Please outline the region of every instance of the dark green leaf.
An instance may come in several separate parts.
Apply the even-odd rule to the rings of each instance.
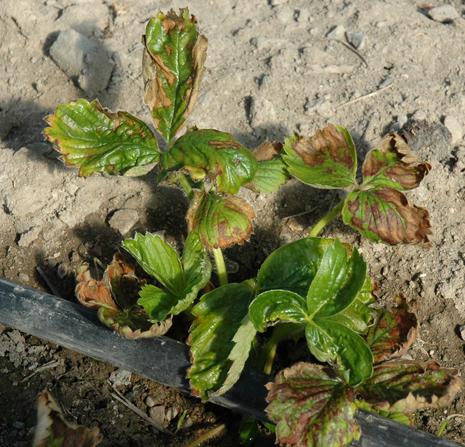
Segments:
[[[216,183],[218,191],[236,195],[240,187],[253,180],[257,167],[257,163],[252,153],[237,142],[230,134],[211,129],[194,129],[188,131],[177,140],[169,152],[163,154],[162,163],[165,169],[186,169],[194,180],[201,180],[207,177]]]
[[[373,372],[373,357],[370,348],[360,335],[331,319],[314,319],[313,322],[306,326],[306,336],[308,345],[310,350],[317,359],[324,362],[336,362],[342,366],[345,379],[350,385],[354,386],[359,384],[371,376]]]
[[[367,335],[367,341],[370,346],[374,356],[374,362],[377,363],[404,355],[408,350],[416,338],[418,325],[416,315],[410,312],[404,298],[399,298],[399,304],[391,310],[384,309],[380,312],[376,322],[370,329]]]
[[[229,196],[221,196],[211,191],[207,193],[197,193],[187,213],[187,219],[189,231],[194,231],[198,233],[202,243],[207,249],[220,248],[226,248],[233,245],[243,243],[250,237],[253,228],[252,221],[255,216],[254,212],[248,203],[239,197]]]
[[[290,322],[304,324],[306,323],[306,303],[304,298],[296,293],[284,290],[271,290],[259,294],[251,303],[249,309],[249,318],[253,323],[257,331],[261,332],[265,331],[267,327],[277,322]]]
[[[296,136],[287,138],[284,145],[285,156],[284,160],[288,167],[288,172],[302,182],[318,188],[328,189],[337,188],[346,188],[356,184],[357,156],[355,147],[351,137],[347,130],[343,127],[330,124],[325,128],[316,132],[314,136],[307,138]]]
[[[375,241],[381,241],[393,245],[400,243],[428,243],[428,235],[432,233],[429,218],[429,214],[426,209],[410,205],[402,192],[386,188],[381,190],[351,192],[346,198],[342,214],[344,223],[358,231],[364,236]]]
[[[207,44],[206,38],[198,33],[195,17],[190,15],[188,8],[183,8],[178,16],[172,9],[166,15],[161,12],[149,20],[144,38],[145,48],[143,64],[143,72],[145,84],[145,102],[149,107],[156,127],[166,140],[170,142],[184,122],[194,106],[199,90],[206,56]]]
[[[196,394],[207,400],[209,393],[224,392],[233,385],[238,378],[248,357],[255,331],[247,316],[248,307],[254,293],[252,288],[246,283],[235,284],[231,283],[216,289],[202,296],[199,302],[194,306],[192,313],[196,318],[191,327],[188,341],[191,348],[192,365],[188,372],[192,390]]]
[[[355,299],[360,291],[366,279],[367,269],[366,264],[355,248],[350,258],[347,248],[335,239],[326,249],[319,265],[318,270],[311,284],[307,293],[307,302],[308,314],[313,317],[324,317],[334,315],[340,312],[350,305]]]
[[[360,438],[361,432],[355,418],[356,407],[352,390],[346,388],[342,382],[328,374],[322,366],[308,363],[299,363],[278,373],[274,382],[267,385],[269,392],[267,398],[268,406],[266,410],[269,418],[277,424],[276,429],[277,442],[282,445],[304,447],[340,447],[349,445],[351,442]]]
[[[363,166],[362,171],[364,179],[363,186],[366,189],[371,189],[392,188],[400,191],[409,190],[417,187],[425,176],[431,169],[431,165],[418,161],[406,142],[401,136],[395,133],[390,133],[382,140],[380,149],[374,149],[369,152],[366,157]]]
[[[75,102],[59,105],[54,114],[47,117],[48,126],[44,131],[49,141],[53,143],[61,154],[66,165],[79,167],[79,175],[86,176],[96,172],[105,172],[111,174],[117,174],[124,173],[132,168],[152,164],[159,160],[159,151],[157,141],[148,126],[144,123],[126,112],[113,113],[102,108],[97,100],[90,102],[84,99],[80,99]]]
[[[376,366],[372,377],[360,390],[361,397],[375,408],[393,412],[411,413],[419,409],[428,408],[438,408],[444,406],[449,406],[462,386],[458,370],[442,368],[435,362],[424,364],[413,361],[397,360],[382,363]]]

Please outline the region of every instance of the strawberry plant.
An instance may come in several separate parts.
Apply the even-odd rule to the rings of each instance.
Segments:
[[[405,421],[401,413],[450,401],[458,386],[456,374],[432,364],[424,365],[389,359],[404,352],[411,340],[417,320],[407,311],[380,311],[376,307],[367,266],[357,249],[334,239],[317,238],[323,228],[340,214],[344,222],[371,240],[389,243],[427,243],[430,232],[428,210],[409,204],[404,192],[416,188],[430,169],[430,164],[418,161],[400,135],[390,133],[379,146],[368,153],[361,168],[362,180],[357,177],[357,152],[348,130],[331,124],[310,137],[290,136],[284,143],[266,142],[251,152],[229,134],[215,129],[189,128],[179,135],[198,97],[208,42],[198,31],[196,21],[187,9],[160,13],[149,20],[144,37],[143,73],[145,85],[144,99],[151,113],[155,130],[127,112],[111,112],[95,101],[80,100],[60,105],[47,119],[46,138],[55,145],[66,165],[78,168],[81,177],[97,173],[134,176],[155,173],[156,181],[179,185],[190,202],[186,218],[188,231],[181,254],[157,234],[138,234],[122,242],[123,254],[118,253],[99,279],[93,278],[86,263],[77,272],[76,296],[83,305],[97,309],[100,321],[126,338],[150,337],[165,334],[182,312],[192,321],[187,339],[193,363],[187,373],[193,393],[204,399],[227,392],[237,381],[251,356],[270,374],[278,343],[287,338],[304,339],[308,348],[307,358],[320,363],[300,363],[280,373],[270,387],[268,415],[277,425],[277,440],[284,445],[344,446],[361,434],[353,416],[359,407]],[[259,193],[276,192],[291,176],[313,187],[344,190],[346,196],[311,229],[309,236],[281,247],[269,255],[253,278],[230,284],[222,250],[248,240],[253,231],[254,208],[237,194],[243,186]],[[273,327],[272,336],[265,342],[269,327]],[[217,278],[212,278],[213,259]]]

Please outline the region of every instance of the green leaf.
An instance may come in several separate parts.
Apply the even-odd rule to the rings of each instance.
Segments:
[[[406,301],[402,298],[398,298],[398,305],[391,309],[385,309],[381,310],[375,323],[368,332],[367,337],[367,342],[370,346],[374,356],[374,362],[377,363],[397,357],[403,356],[408,350],[413,343],[417,335],[418,323],[415,314],[409,311]]]
[[[319,361],[326,362],[336,362],[342,366],[345,379],[350,385],[354,386],[359,384],[371,376],[373,372],[373,357],[370,348],[360,335],[331,319],[319,318],[306,326],[306,335],[307,343],[311,352]]]
[[[257,286],[260,291],[279,289],[291,291],[303,296],[306,296],[309,287],[317,271],[320,260],[324,252],[325,240],[318,238],[305,238],[280,247],[276,250],[265,260],[260,269],[257,276]]]
[[[200,395],[203,399],[207,399],[210,393],[223,392],[238,378],[248,356],[255,333],[253,327],[247,317],[248,307],[255,291],[246,283],[235,284],[231,283],[216,289],[202,296],[199,302],[194,306],[192,313],[196,318],[190,329],[190,333],[188,341],[191,349],[192,365],[187,374],[194,394]]]
[[[284,290],[271,290],[259,294],[251,303],[249,309],[249,317],[258,332],[264,332],[267,327],[277,322],[291,322],[304,324],[307,322],[306,317],[306,303],[303,297],[295,293]]]
[[[79,167],[79,175],[88,176],[96,172],[104,172],[110,174],[117,174],[124,173],[132,168],[155,163],[159,158],[158,142],[147,125],[133,116],[126,112],[113,113],[103,108],[97,100],[90,102],[84,99],[78,99],[77,101],[59,105],[53,115],[49,115],[46,120],[49,125],[43,132],[61,154],[66,165],[73,167]]]
[[[350,305],[355,299],[362,288],[366,278],[367,272],[366,264],[355,248],[350,258],[346,248],[338,240],[334,240],[326,249],[319,265],[318,270],[311,284],[307,293],[307,303],[308,313],[312,316],[322,317],[334,315],[340,312]]]
[[[138,262],[145,271],[156,279],[165,288],[161,288],[151,284],[143,287],[139,294],[138,304],[142,306],[150,316],[153,321],[162,321],[170,315],[176,315],[187,309],[195,300],[200,290],[208,283],[211,273],[211,265],[208,255],[202,246],[197,233],[191,232],[186,240],[183,255],[181,260],[175,250],[158,236],[147,232],[145,236],[137,233],[133,239],[128,239],[123,242],[123,246]]]
[[[163,154],[162,163],[165,169],[171,170],[185,168],[194,180],[201,180],[207,177],[216,183],[218,191],[236,195],[240,187],[253,180],[257,167],[257,163],[252,153],[237,142],[230,134],[212,129],[194,129],[188,131],[178,139],[169,151]]]
[[[155,278],[173,295],[182,295],[185,288],[185,282],[184,273],[180,259],[176,251],[159,236],[148,232],[144,235],[136,233],[133,239],[125,239],[122,244],[124,249],[130,253],[144,270],[147,273]]]
[[[145,48],[143,63],[143,72],[145,84],[145,101],[151,112],[156,127],[167,142],[171,141],[190,113],[197,99],[204,67],[207,47],[207,39],[198,33],[195,17],[190,15],[188,9],[180,9],[179,15],[172,10],[165,14],[160,12],[148,22],[144,39]]]
[[[357,157],[355,146],[349,133],[345,128],[330,124],[325,128],[316,132],[314,136],[307,138],[296,136],[287,138],[284,145],[285,156],[284,160],[288,167],[288,172],[302,182],[317,188],[330,189],[347,188],[356,185]]]
[[[449,406],[461,388],[461,382],[458,371],[454,369],[441,368],[436,362],[430,362],[426,364],[404,360],[398,360],[381,363],[375,367],[373,377],[363,385],[360,390],[361,398],[377,409],[394,412],[412,413],[417,410],[427,408],[436,408]]]
[[[340,447],[349,445],[353,441],[358,440],[361,435],[361,431],[355,419],[356,406],[353,392],[345,387],[340,380],[328,374],[322,366],[301,362],[278,373],[274,382],[267,385],[269,391],[267,398],[268,405],[266,409],[269,419],[277,424],[276,429],[277,442],[281,445],[307,447]]]
[[[410,205],[404,194],[393,189],[384,188],[379,190],[351,192],[346,198],[342,212],[343,222],[358,231],[364,236],[375,241],[381,241],[393,245],[400,243],[429,243],[428,237],[431,232],[431,228],[429,220],[429,214],[426,209]]]
[[[391,188],[401,191],[413,189],[417,187],[431,168],[430,164],[418,161],[406,142],[401,136],[395,133],[389,133],[382,141],[379,149],[373,149],[367,155],[363,164],[362,173],[364,178],[362,186],[366,189],[372,189]]]
[[[188,230],[197,232],[203,245],[210,250],[214,248],[226,248],[236,244],[242,244],[250,237],[253,228],[252,221],[255,216],[254,212],[250,205],[242,199],[232,196],[221,196],[211,191],[207,193],[196,193],[196,194],[187,214]]]

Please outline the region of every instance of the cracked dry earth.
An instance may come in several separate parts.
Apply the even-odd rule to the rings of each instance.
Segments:
[[[224,0],[220,1],[194,0],[188,3],[209,41],[207,67],[201,94],[189,123],[230,132],[251,149],[266,139],[281,139],[295,131],[306,135],[331,121],[349,128],[362,154],[386,132],[403,126],[410,118],[426,121],[428,131],[417,149],[421,157],[427,157],[434,168],[419,189],[408,195],[420,206],[429,207],[433,228],[432,247],[389,247],[361,240],[337,221],[324,233],[359,245],[379,286],[380,300],[390,302],[397,293],[403,293],[418,312],[421,333],[410,355],[423,360],[432,359],[465,372],[464,344],[459,329],[465,322],[465,147],[463,138],[465,119],[465,5],[458,0],[448,2],[456,13],[446,18],[428,15],[428,7],[443,5],[435,0],[429,5],[409,0]],[[154,179],[94,176],[85,180],[63,167],[42,135],[43,119],[59,103],[98,96],[102,104],[114,110],[122,108],[150,122],[142,100],[141,37],[148,17],[156,10],[183,7],[186,2],[135,0],[1,0],[0,5],[0,276],[16,282],[49,291],[49,287],[37,273],[37,266],[57,293],[71,300],[74,268],[84,259],[98,258],[106,263],[122,239],[138,228],[164,232],[178,242],[184,230],[186,204],[180,191],[165,186],[154,188]],[[226,432],[217,443],[223,445],[237,445],[237,418],[213,406],[205,406],[179,393],[8,328],[0,329],[0,446],[30,446],[37,393],[48,386],[67,410],[71,419],[83,424],[100,426],[105,437],[104,446],[182,445],[206,429],[226,422]],[[296,239],[338,199],[335,195],[290,182],[277,194],[258,197],[252,191],[243,193],[253,204],[259,217],[251,243],[226,253],[242,275],[250,274],[271,250],[283,242]],[[148,415],[172,427],[185,411],[187,424],[173,437],[157,434],[152,427],[112,398],[112,385]],[[419,414],[419,427],[434,432],[447,415],[465,413],[465,392],[461,393],[449,409]],[[465,442],[464,418],[451,418],[445,436],[459,442]],[[349,44],[358,46],[358,56]]]

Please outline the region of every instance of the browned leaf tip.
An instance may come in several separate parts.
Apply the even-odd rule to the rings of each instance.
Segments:
[[[329,124],[327,127],[317,130],[315,134],[309,138],[299,137],[293,147],[293,148],[306,164],[310,166],[315,166],[323,164],[329,157],[333,162],[344,165],[350,170],[353,169],[355,161],[352,156],[350,146],[343,133],[337,129],[335,125]]]
[[[266,141],[258,146],[253,152],[254,155],[257,161],[269,161],[281,154],[283,147],[282,143],[274,141]]]
[[[60,445],[66,447],[96,447],[103,439],[98,427],[89,428],[72,423],[65,420],[59,407],[49,391],[44,391],[38,395],[37,404],[37,423],[34,435],[33,447],[47,447],[53,445]]]
[[[373,176],[377,174],[385,168],[384,175],[400,184],[404,189],[408,190],[416,188],[431,169],[431,164],[424,162],[420,162],[412,151],[407,143],[402,136],[394,132],[389,134],[381,141],[380,150],[382,154],[388,157],[383,157],[376,156],[376,150],[369,152],[363,164],[362,172],[364,177]],[[386,158],[395,156],[395,162],[391,161]]]
[[[112,297],[111,292],[105,281],[93,279],[91,275],[88,264],[86,262],[80,266],[76,275],[76,281],[75,294],[79,302],[85,306],[97,310],[102,305],[108,306],[112,308],[116,309],[117,307]]]

